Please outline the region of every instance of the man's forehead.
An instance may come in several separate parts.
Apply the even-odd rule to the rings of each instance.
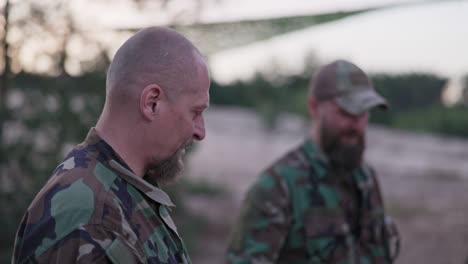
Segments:
[[[209,107],[209,102],[210,96],[209,98],[209,93],[205,92],[206,93],[200,93],[192,94],[191,99],[194,103],[194,104],[198,106],[198,107],[207,108]]]
[[[201,108],[205,109],[209,107],[210,103],[209,102],[210,99],[209,92],[206,92],[204,96],[202,97],[198,103],[200,108]]]
[[[195,108],[205,109],[209,107],[209,100],[210,98],[209,91],[201,88],[197,88],[197,89],[191,92],[183,94],[182,97],[183,104],[187,104],[190,105]]]

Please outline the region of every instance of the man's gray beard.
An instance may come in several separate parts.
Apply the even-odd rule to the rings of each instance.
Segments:
[[[345,131],[340,133],[326,126],[325,122],[321,129],[321,147],[325,155],[326,155],[332,166],[347,170],[351,170],[361,166],[362,162],[363,153],[365,148],[365,144],[364,135],[356,131]],[[358,137],[357,143],[353,144],[345,143],[341,142],[340,138],[345,135],[353,135]]]
[[[184,165],[182,160],[183,158],[183,150],[186,148],[181,148],[175,153],[171,156],[164,160],[160,161],[153,161],[147,170],[144,179],[149,183],[155,186],[168,184],[176,182],[183,170]]]

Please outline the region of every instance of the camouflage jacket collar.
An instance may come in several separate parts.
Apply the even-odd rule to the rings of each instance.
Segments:
[[[140,177],[136,176],[125,162],[112,148],[109,144],[99,137],[94,127],[89,132],[83,144],[86,146],[94,146],[97,150],[99,154],[97,159],[123,179],[140,191],[150,199],[155,202],[167,206],[175,206],[168,195],[162,190],[156,186],[152,185]]]
[[[156,186],[152,185],[143,179],[137,176],[132,172],[114,160],[110,160],[109,165],[114,169],[119,172],[119,175],[136,188],[141,191],[149,198],[154,201],[163,205],[170,206],[176,206],[172,202],[167,194]]]

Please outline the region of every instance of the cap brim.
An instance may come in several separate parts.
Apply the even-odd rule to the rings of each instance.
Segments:
[[[336,101],[340,107],[347,112],[351,114],[358,115],[377,107],[383,109],[387,109],[388,107],[386,100],[372,89],[363,89],[361,90],[355,91],[345,95],[337,97]]]

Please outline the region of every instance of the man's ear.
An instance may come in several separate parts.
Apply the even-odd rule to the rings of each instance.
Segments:
[[[309,96],[307,104],[309,113],[312,118],[315,119],[318,117],[318,103],[316,98],[312,96]]]
[[[148,120],[153,120],[155,117],[162,98],[163,96],[163,91],[159,85],[155,84],[148,84],[143,90],[140,97],[140,111],[144,118]]]

